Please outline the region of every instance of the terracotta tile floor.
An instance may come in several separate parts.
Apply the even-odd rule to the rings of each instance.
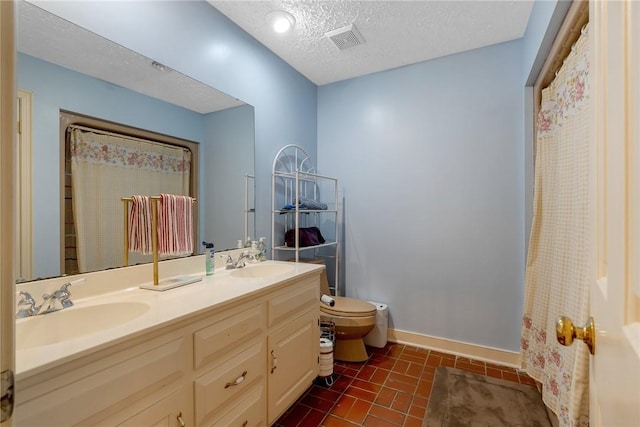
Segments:
[[[483,362],[430,350],[390,343],[383,349],[369,348],[370,358],[366,363],[352,363],[338,362],[334,364],[333,384],[329,387],[320,377],[276,423],[275,427],[346,427],[365,426],[369,427],[388,426],[421,427],[428,402],[435,370],[439,366],[448,366],[524,384],[536,385],[531,378],[513,368]]]

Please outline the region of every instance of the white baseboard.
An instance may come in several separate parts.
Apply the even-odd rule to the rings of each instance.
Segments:
[[[388,329],[388,340],[396,343],[434,350],[500,365],[512,367],[518,369],[520,368],[520,353],[456,341],[395,329]]]

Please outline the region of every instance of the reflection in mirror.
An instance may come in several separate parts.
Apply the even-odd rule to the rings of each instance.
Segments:
[[[32,178],[31,221],[32,239],[22,242],[24,258],[31,254],[31,272],[27,269],[17,276],[25,280],[64,275],[65,238],[64,233],[64,151],[60,139],[59,113],[62,109],[136,128],[192,141],[199,143],[197,222],[198,240],[214,241],[217,250],[234,247],[237,240],[245,237],[245,220],[249,218],[250,230],[255,228],[253,215],[247,218],[245,176],[254,174],[254,116],[253,107],[165,67],[25,2],[18,2],[18,57],[17,66],[18,88],[29,94],[31,99],[31,118],[20,122],[30,130],[32,150],[30,168],[21,171],[23,176]],[[21,214],[21,218],[27,218],[28,205]]]
[[[64,191],[65,195],[64,208],[65,274],[74,274],[153,261],[151,254],[130,253],[123,245],[129,226],[130,208],[125,215],[122,199],[137,195],[150,195],[171,194],[197,197],[197,166],[199,145],[193,142],[140,130],[69,112],[60,111],[60,139],[64,141]],[[189,241],[194,242],[195,230],[191,230]],[[189,223],[196,219],[195,215],[190,215]]]

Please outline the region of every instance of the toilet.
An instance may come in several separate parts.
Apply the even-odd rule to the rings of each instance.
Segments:
[[[334,360],[350,362],[360,362],[367,361],[368,357],[363,338],[374,328],[376,320],[376,307],[371,303],[353,298],[334,296],[335,304],[332,308],[321,302],[320,305],[320,317],[321,321],[330,321],[335,324],[336,342],[334,353]]]
[[[376,306],[368,302],[348,297],[332,296],[336,304],[332,307],[320,301],[320,321],[330,321],[335,324],[336,342],[334,350],[334,360],[350,362],[366,362],[368,358],[363,338],[375,327],[377,310]],[[321,274],[321,294],[331,295],[327,280],[326,269]]]

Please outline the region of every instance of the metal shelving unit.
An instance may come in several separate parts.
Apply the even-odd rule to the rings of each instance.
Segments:
[[[302,147],[295,145],[287,145],[278,152],[274,160],[272,172],[272,231],[271,238],[273,259],[300,261],[321,258],[325,260],[330,288],[334,295],[338,295],[339,285],[339,246],[338,237],[339,217],[338,179],[317,174],[314,163]],[[304,227],[318,227],[325,239],[324,243],[312,246],[301,246],[299,230]],[[303,199],[326,204],[328,209],[302,209],[298,201]],[[287,246],[285,242],[285,232],[294,229],[294,246]],[[329,274],[332,268],[334,274]]]

